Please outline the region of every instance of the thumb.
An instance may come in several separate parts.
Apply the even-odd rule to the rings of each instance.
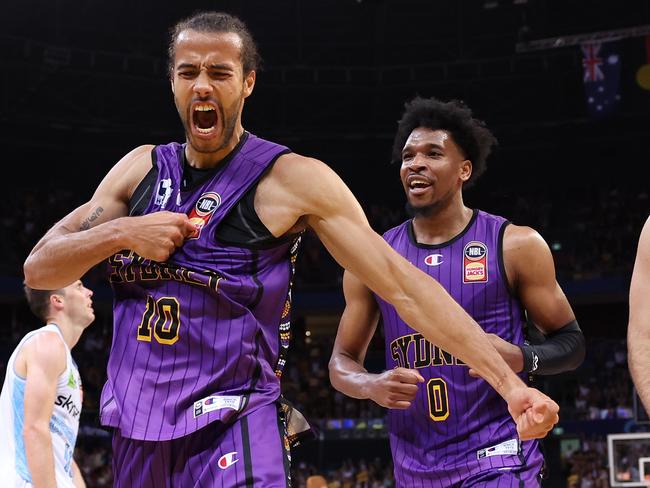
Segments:
[[[470,368],[468,371],[469,375],[474,378],[481,378],[481,377],[474,369]]]
[[[400,381],[408,383],[413,383],[417,382],[420,383],[424,382],[424,379],[420,373],[416,369],[404,368],[396,368],[395,371],[399,374]]]
[[[546,416],[549,411],[548,405],[544,402],[533,405],[533,418],[536,423],[542,423]]]
[[[188,219],[184,222],[185,231],[187,235],[190,235],[194,233],[197,229],[198,228],[196,224],[192,220]]]

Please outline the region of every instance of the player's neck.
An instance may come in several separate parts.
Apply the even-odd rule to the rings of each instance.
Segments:
[[[454,198],[446,205],[442,205],[433,209],[426,215],[416,215],[413,220],[413,228],[417,242],[421,244],[434,245],[441,244],[449,241],[462,232],[467,226],[471,219],[473,214],[473,210],[465,206],[460,193],[458,198]]]
[[[53,324],[57,326],[63,337],[64,341],[70,350],[77,344],[84,329],[83,327],[77,327],[71,324],[63,318],[52,318],[47,322]]]
[[[244,129],[240,124],[230,141],[223,147],[217,151],[213,152],[201,152],[196,150],[188,140],[185,149],[185,157],[188,164],[195,168],[204,169],[213,168],[228,156],[229,156],[239,143],[244,133]]]

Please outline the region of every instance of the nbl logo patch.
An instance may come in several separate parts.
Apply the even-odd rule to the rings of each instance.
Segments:
[[[196,226],[197,228],[193,235],[189,236],[188,239],[198,239],[200,236],[202,228],[208,223],[216,209],[221,205],[221,196],[215,192],[209,192],[201,195],[192,211],[188,215],[190,222]]]
[[[465,247],[463,253],[463,283],[473,283],[488,282],[488,275],[487,256],[488,252],[487,247],[484,243],[477,241],[471,241]]]

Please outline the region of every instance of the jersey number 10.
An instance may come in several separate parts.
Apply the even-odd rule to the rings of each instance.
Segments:
[[[153,327],[153,335],[158,343],[162,344],[171,345],[177,342],[179,338],[180,318],[180,312],[179,303],[177,299],[173,297],[162,297],[155,300],[152,296],[148,296],[146,307],[141,323],[138,329],[137,339],[142,341],[151,342]]]

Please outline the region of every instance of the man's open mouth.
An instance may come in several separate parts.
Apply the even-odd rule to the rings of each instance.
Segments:
[[[201,134],[209,134],[216,128],[218,117],[216,107],[210,104],[200,103],[193,106],[192,113],[192,122],[197,131]]]

